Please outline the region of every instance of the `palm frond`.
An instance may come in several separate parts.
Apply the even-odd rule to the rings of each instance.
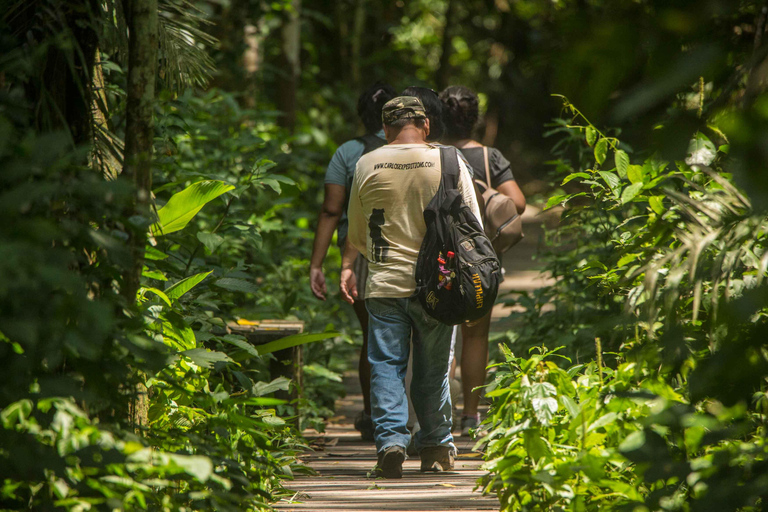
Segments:
[[[176,91],[193,86],[204,86],[208,81],[214,68],[214,62],[205,49],[214,46],[218,41],[199,27],[210,24],[196,6],[188,0],[159,0],[159,40],[161,61],[160,62],[159,77],[164,87]]]
[[[676,242],[671,247],[653,248],[645,255],[646,262],[633,272],[630,279],[644,274],[642,282],[636,284],[627,304],[628,310],[644,306],[650,326],[662,314],[675,321],[673,312],[678,302],[683,299],[692,301],[692,322],[698,319],[705,296],[709,296],[710,312],[715,317],[720,300],[727,301],[743,287],[750,287],[761,283],[768,269],[768,216],[754,213],[747,197],[727,180],[710,169],[701,169],[720,187],[690,187],[688,194],[669,189],[665,191],[666,197],[670,200],[677,215],[671,220]]]

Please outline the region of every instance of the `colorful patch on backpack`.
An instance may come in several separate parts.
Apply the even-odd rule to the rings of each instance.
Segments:
[[[434,310],[436,306],[439,301],[439,300],[434,292],[435,291],[430,291],[426,298],[427,304]]]
[[[462,248],[466,251],[471,251],[475,249],[475,245],[473,240],[469,239],[462,241],[460,244]]]

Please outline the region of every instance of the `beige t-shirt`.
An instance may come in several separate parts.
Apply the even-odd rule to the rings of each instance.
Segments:
[[[349,228],[348,238],[351,244],[365,256],[369,263],[369,274],[366,286],[366,298],[386,297],[395,298],[412,296],[415,291],[415,266],[426,228],[423,216],[424,209],[438,190],[441,177],[440,149],[436,146],[428,144],[397,144],[384,146],[361,157],[357,164],[351,191],[348,210]],[[459,158],[460,174],[458,188],[465,203],[480,221],[481,217],[469,170],[463,160]]]

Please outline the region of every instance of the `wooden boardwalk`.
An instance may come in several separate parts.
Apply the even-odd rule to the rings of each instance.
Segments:
[[[478,479],[483,475],[481,454],[472,451],[474,441],[457,436],[455,442],[459,451],[454,472],[426,474],[420,472],[418,456],[405,461],[402,480],[370,479],[365,476],[376,463],[375,445],[361,441],[359,434],[353,427],[353,419],[362,408],[362,399],[355,371],[344,377],[348,395],[336,403],[337,416],[329,421],[324,434],[311,431],[304,432],[313,449],[302,457],[303,461],[317,472],[317,476],[299,476],[287,485],[296,494],[277,503],[276,508],[281,511],[319,511],[356,512],[389,511],[413,512],[420,511],[458,511],[471,512],[500,510],[496,496],[485,496],[475,489]],[[537,209],[530,207],[523,216],[526,238],[504,258],[506,277],[502,291],[536,289],[550,280],[540,273],[532,257],[541,242],[543,218]],[[503,320],[510,310],[499,307],[494,308],[492,329],[505,330],[509,328]]]
[[[478,467],[483,463],[480,454],[470,450],[475,443],[466,438],[455,438],[460,453],[453,472],[426,474],[420,472],[418,457],[408,459],[404,464],[404,472],[402,480],[370,479],[365,476],[377,461],[374,443],[363,442],[352,424],[354,417],[362,408],[362,395],[349,394],[337,402],[338,416],[328,423],[324,436],[313,432],[305,433],[313,448],[301,460],[318,472],[318,476],[299,476],[287,486],[297,493],[291,498],[281,501],[275,506],[282,511],[321,511],[334,510],[340,512],[403,511],[464,511],[468,512],[498,510],[498,502],[494,496],[486,496],[474,491],[477,479],[484,473]],[[355,388],[356,374],[351,374],[345,377],[348,388]]]

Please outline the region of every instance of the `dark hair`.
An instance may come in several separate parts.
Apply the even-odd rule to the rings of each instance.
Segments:
[[[357,105],[357,112],[365,127],[367,133],[376,133],[382,129],[382,108],[388,101],[396,96],[396,92],[394,88],[388,84],[380,81],[367,88],[359,97]]]
[[[431,142],[438,141],[442,139],[444,133],[443,112],[443,105],[435,91],[425,87],[412,86],[405,89],[400,96],[414,96],[421,100],[430,123],[430,133],[426,140]]]
[[[450,86],[440,93],[440,98],[444,105],[444,115],[446,140],[451,142],[459,140],[472,138],[472,133],[479,117],[479,104],[477,95],[469,88],[462,86]]]
[[[401,118],[403,119],[398,119],[387,125],[395,128],[402,128],[409,125],[413,125],[420,129],[425,127],[426,121],[424,118]]]

